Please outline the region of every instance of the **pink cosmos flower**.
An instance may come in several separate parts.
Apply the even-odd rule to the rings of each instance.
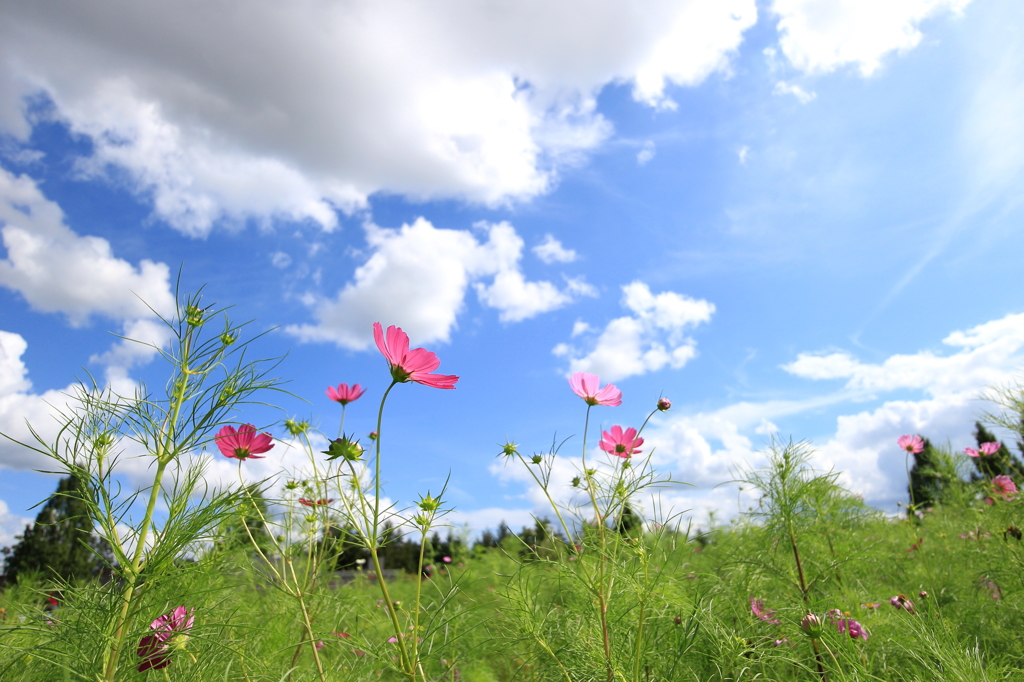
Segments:
[[[637,431],[633,427],[623,431],[620,426],[616,425],[609,431],[603,431],[599,447],[606,452],[622,458],[627,459],[632,455],[641,453],[639,447],[644,443],[644,439],[637,437]]]
[[[251,424],[243,424],[236,430],[232,425],[226,425],[217,433],[216,438],[217,445],[222,454],[226,457],[242,460],[249,458],[261,458],[258,454],[266,452],[274,447],[271,435],[264,433],[258,433],[256,427]]]
[[[991,480],[996,493],[1012,500],[1012,495],[1017,493],[1018,491],[1017,487],[1011,478],[1006,475],[998,475]]]
[[[861,639],[866,641],[868,638],[868,634],[860,623],[852,619],[841,619],[836,622],[837,629],[840,634],[848,632],[852,639]]]
[[[986,456],[990,456],[998,452],[1001,447],[999,443],[992,442],[988,442],[980,445],[978,450],[970,447],[965,448],[964,453],[973,458],[977,458],[983,455]]]
[[[576,372],[568,380],[571,388],[575,394],[584,399],[587,404],[592,406],[596,405],[615,406],[621,405],[622,393],[613,384],[609,384],[599,389],[600,380],[596,375],[582,372]]]
[[[409,337],[401,328],[393,326],[387,328],[386,335],[380,323],[376,321],[373,326],[374,338],[377,346],[388,362],[394,380],[400,382],[413,382],[436,388],[447,389],[454,389],[459,377],[452,375],[443,375],[430,373],[440,365],[440,361],[435,354],[422,348],[409,349]]]
[[[924,443],[921,437],[917,435],[904,435],[898,438],[897,443],[900,448],[903,449],[912,454],[917,454],[923,451],[924,447]]]
[[[179,606],[170,613],[158,617],[151,623],[150,627],[155,633],[142,638],[136,654],[144,660],[138,666],[138,672],[144,672],[151,669],[161,669],[167,667],[170,663],[169,655],[172,647],[180,647],[187,641],[189,632],[194,623],[194,609],[187,609],[183,606]]]
[[[356,400],[364,394],[365,390],[357,383],[350,387],[345,383],[340,383],[336,389],[333,387],[328,387],[325,394],[332,400],[338,402],[343,406]]]

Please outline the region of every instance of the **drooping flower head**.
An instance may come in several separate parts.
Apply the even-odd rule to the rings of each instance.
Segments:
[[[626,459],[632,455],[641,453],[640,446],[644,443],[644,439],[637,436],[637,431],[632,427],[624,431],[621,426],[615,425],[608,431],[603,431],[599,447],[610,454]]]
[[[775,618],[775,610],[765,609],[763,600],[754,597],[750,597],[750,606],[752,614],[760,620],[766,621],[775,625],[781,624],[781,621]]]
[[[365,390],[358,383],[354,384],[350,387],[345,383],[340,383],[337,388],[330,387],[326,390],[326,394],[330,399],[339,403],[344,406],[356,400],[364,394]]]
[[[436,388],[447,389],[454,389],[459,377],[452,375],[443,375],[430,373],[440,365],[440,361],[434,353],[421,348],[409,350],[409,337],[400,327],[388,326],[386,334],[378,321],[373,324],[374,339],[378,348],[388,362],[393,379],[399,382],[413,382]]]
[[[851,619],[841,619],[836,622],[837,629],[840,634],[848,632],[851,638],[856,639],[861,639],[866,641],[868,639],[868,635],[866,631],[858,621]]]
[[[903,449],[912,454],[918,454],[923,451],[924,447],[923,439],[917,435],[903,435],[898,438],[897,443],[900,448]]]
[[[138,672],[144,672],[151,669],[161,669],[167,667],[170,663],[170,652],[174,649],[183,647],[188,639],[188,634],[194,623],[194,609],[187,609],[183,606],[179,606],[169,614],[161,615],[153,621],[150,626],[153,633],[142,638],[136,654],[144,660],[138,666]]]
[[[1018,491],[1017,487],[1011,478],[1006,475],[997,475],[992,480],[992,484],[996,493],[1004,497],[1012,499],[1011,496],[1017,493]]]
[[[576,372],[568,380],[573,392],[584,400],[588,405],[621,406],[622,392],[612,384],[599,388],[600,380],[596,375],[582,372]]]
[[[216,438],[217,445],[222,454],[226,457],[242,460],[249,458],[261,458],[259,453],[265,453],[274,447],[271,435],[264,433],[258,433],[256,427],[251,424],[243,424],[236,430],[232,425],[226,425],[217,433]]]
[[[913,615],[916,613],[914,603],[903,594],[899,594],[890,598],[890,604],[898,610],[902,609]]]

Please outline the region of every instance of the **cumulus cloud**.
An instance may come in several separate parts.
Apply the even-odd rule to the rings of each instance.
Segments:
[[[778,81],[775,85],[773,92],[777,95],[793,95],[802,104],[806,104],[813,100],[817,97],[816,93],[806,90],[799,85],[782,81]]]
[[[0,500],[0,547],[7,547],[12,545],[17,542],[15,536],[21,534],[24,530],[26,525],[30,525],[34,520],[10,512],[9,507],[4,500]]]
[[[17,441],[32,445],[36,442],[29,425],[47,442],[52,442],[60,426],[54,416],[57,410],[67,409],[68,403],[75,403],[69,396],[73,387],[47,391],[41,394],[33,393],[27,367],[21,358],[29,346],[21,335],[0,330],[0,432],[8,437],[0,437],[0,469],[5,468],[23,470],[51,468],[52,464],[46,457],[28,448],[18,445]]]
[[[55,115],[92,141],[95,151],[80,168],[96,174],[114,168],[153,200],[155,214],[188,234],[203,235],[218,221],[286,219],[312,221],[329,230],[337,226],[336,210],[358,210],[374,192],[385,191],[417,198],[453,197],[492,205],[532,197],[552,187],[562,166],[575,163],[610,134],[610,126],[596,111],[596,95],[607,83],[631,83],[635,100],[656,108],[674,108],[668,87],[696,85],[715,73],[728,74],[730,58],[757,17],[755,0],[654,0],[641,11],[622,3],[524,1],[503,7],[453,0],[422,5],[398,0],[361,4],[308,0],[284,4],[263,0],[190,5],[170,3],[144,7],[128,0],[93,2],[23,3],[6,8],[0,37],[0,128],[24,140],[32,130],[25,98],[43,92],[54,105]]]
[[[16,176],[0,168],[0,231],[8,258],[0,260],[0,284],[21,294],[34,309],[44,312],[64,313],[73,326],[85,325],[94,314],[121,320],[153,317],[149,306],[165,315],[174,309],[174,299],[170,289],[168,266],[144,258],[137,267],[113,255],[109,242],[97,237],[78,235],[65,225],[63,213],[58,205],[46,198],[32,179],[24,175]]]
[[[395,230],[368,224],[365,235],[372,254],[356,271],[353,279],[333,299],[312,295],[309,300],[317,324],[292,325],[286,330],[303,341],[331,341],[343,347],[359,350],[370,346],[372,325],[374,321],[401,326],[417,344],[449,340],[459,312],[463,309],[467,290],[472,283],[481,304],[498,310],[501,321],[515,322],[561,307],[582,295],[595,295],[593,288],[580,279],[569,279],[561,289],[548,281],[528,282],[519,269],[524,242],[511,225],[505,222],[495,224],[479,223],[475,230],[487,240],[482,242],[471,231],[436,228],[427,220],[420,218]]]
[[[827,73],[847,65],[855,65],[863,76],[869,76],[880,68],[885,57],[894,52],[905,52],[917,46],[923,38],[919,26],[925,20],[945,12],[959,13],[969,4],[971,0],[901,0],[897,2],[885,0],[773,0],[770,11],[778,17],[779,46],[789,62],[798,69],[809,74]]]
[[[535,255],[545,263],[550,264],[557,262],[560,263],[567,263],[575,261],[578,256],[575,250],[565,248],[560,241],[550,234],[546,234],[543,242],[532,249]]]
[[[918,389],[932,395],[943,395],[974,390],[1002,382],[1009,372],[1017,370],[1024,361],[1024,313],[1008,315],[963,331],[955,331],[941,341],[957,351],[948,355],[940,355],[928,350],[912,354],[896,354],[879,364],[864,364],[845,352],[834,352],[823,355],[800,353],[796,360],[782,367],[789,373],[809,379],[847,379],[846,388],[865,394],[902,389]]]
[[[656,151],[655,144],[649,140],[644,143],[642,148],[638,153],[636,158],[639,166],[644,166],[654,158]]]
[[[621,303],[632,314],[611,320],[600,334],[590,352],[583,354],[576,346],[562,343],[553,349],[555,355],[569,358],[571,372],[583,371],[594,373],[609,381],[660,370],[667,366],[677,369],[681,368],[696,355],[696,341],[686,335],[690,329],[709,321],[715,309],[714,305],[702,299],[695,299],[670,291],[654,294],[644,282],[636,281],[622,287],[623,295]],[[574,336],[582,329],[574,325]]]

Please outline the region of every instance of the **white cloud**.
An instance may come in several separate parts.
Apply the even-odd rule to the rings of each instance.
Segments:
[[[562,245],[560,241],[550,234],[546,234],[543,242],[532,249],[536,256],[545,263],[550,264],[557,262],[562,263],[569,263],[575,261],[578,256],[576,251],[572,249],[567,249]]]
[[[644,166],[654,158],[656,151],[655,145],[653,141],[648,140],[644,144],[642,148],[638,153],[636,158],[639,166]]]
[[[174,299],[169,286],[169,271],[165,264],[143,259],[137,268],[112,254],[109,242],[97,237],[77,235],[64,224],[63,212],[57,204],[46,199],[33,180],[25,175],[16,176],[0,168],[0,231],[8,257],[0,261],[0,284],[21,294],[35,310],[65,314],[74,326],[86,324],[91,316],[97,314],[120,320],[152,317],[153,313],[147,305],[164,314],[174,310]]]
[[[559,344],[552,352],[570,359],[570,372],[584,371],[594,373],[609,381],[660,370],[667,366],[677,369],[681,368],[696,355],[696,342],[685,334],[692,328],[709,321],[715,309],[714,305],[702,299],[695,299],[670,291],[654,295],[644,282],[636,281],[622,287],[623,293],[622,305],[630,311],[631,315],[611,320],[600,334],[592,351],[584,355],[575,347],[568,344]],[[574,336],[578,328],[574,325]]]
[[[955,331],[942,340],[943,344],[958,350],[950,355],[939,355],[927,350],[908,355],[902,354],[893,355],[880,364],[863,364],[844,351],[824,355],[800,353],[796,360],[782,367],[789,373],[809,379],[847,379],[846,387],[852,391],[870,393],[903,389],[918,389],[932,395],[943,395],[974,390],[1003,381],[1008,373],[1015,371],[1024,363],[1024,312],[982,324],[964,331]]]
[[[313,296],[310,300],[317,323],[291,326],[286,330],[303,341],[331,341],[348,348],[363,349],[370,345],[372,324],[376,321],[401,326],[417,344],[448,340],[464,304],[467,288],[473,283],[481,303],[498,310],[502,321],[519,321],[563,306],[582,295],[593,295],[593,289],[581,280],[569,280],[561,290],[548,281],[528,282],[519,269],[524,242],[509,223],[480,224],[475,227],[488,239],[482,243],[470,231],[435,228],[428,220],[421,218],[397,230],[366,225],[367,240],[372,252],[364,264],[357,268],[353,279],[332,299]]]
[[[450,197],[491,204],[529,198],[550,189],[561,167],[577,162],[610,134],[610,125],[595,111],[597,94],[607,83],[632,83],[634,99],[656,108],[674,108],[667,87],[696,85],[715,72],[728,74],[730,58],[757,17],[755,0],[654,0],[639,11],[626,3],[528,0],[502,7],[451,0],[424,5],[396,0],[359,4],[309,0],[284,4],[263,0],[190,5],[170,3],[144,7],[128,0],[107,0],[95,3],[21,4],[6,7],[0,36],[0,128],[24,140],[32,130],[25,114],[25,96],[44,91],[55,105],[55,114],[92,140],[95,152],[83,169],[97,173],[110,166],[125,172],[135,189],[152,197],[155,214],[186,233],[202,235],[217,221],[288,219],[313,221],[330,230],[337,225],[334,209],[358,210],[374,192],[385,191],[422,199]]]
[[[800,85],[780,81],[775,84],[773,92],[776,95],[793,95],[802,104],[806,104],[813,100],[817,97],[816,93],[804,90]]]
[[[130,394],[134,386],[128,375],[129,370],[136,366],[148,363],[157,355],[158,349],[165,348],[172,337],[172,329],[162,321],[141,319],[125,321],[120,341],[115,342],[107,352],[90,356],[90,362],[105,365],[105,379],[119,392]]]
[[[24,530],[26,525],[30,525],[34,520],[10,512],[7,504],[4,500],[0,500],[0,547],[6,547],[11,546],[17,542],[15,536],[21,534]]]
[[[750,148],[748,146],[744,145],[737,151],[737,155],[740,165],[746,165],[749,157]]]
[[[971,0],[773,0],[770,10],[778,17],[779,45],[788,60],[798,69],[806,73],[828,73],[846,65],[855,65],[863,76],[870,76],[882,66],[882,60],[892,52],[905,52],[917,46],[923,38],[918,26],[925,20],[945,12],[959,13]]]
[[[0,437],[0,469],[9,468],[22,470],[47,469],[53,465],[46,457],[28,448],[18,445],[15,440],[31,445],[37,445],[28,424],[48,443],[52,442],[59,428],[54,410],[65,409],[69,402],[73,402],[69,397],[72,386],[59,390],[52,390],[39,394],[31,393],[32,384],[28,377],[28,369],[21,358],[27,349],[27,342],[18,334],[0,330],[0,432],[8,437]]]

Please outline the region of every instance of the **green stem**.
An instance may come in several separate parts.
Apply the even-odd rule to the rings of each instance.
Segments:
[[[157,469],[135,551],[125,587],[122,593],[122,604],[117,621],[118,625],[115,631],[112,644],[107,653],[104,674],[105,682],[113,682],[116,674],[119,656],[127,630],[130,624],[130,610],[138,582],[142,558],[148,538],[151,521],[160,490],[162,477],[169,461],[158,459]]]
[[[378,413],[377,426],[377,437],[375,441],[375,467],[374,484],[375,488],[374,492],[375,496],[373,519],[373,525],[371,531],[371,537],[373,541],[373,551],[375,551],[378,538],[378,527],[381,484],[380,477],[380,462],[382,435],[382,422],[383,412],[386,400],[390,392],[399,381],[393,380],[391,384],[385,392],[381,401]]]

